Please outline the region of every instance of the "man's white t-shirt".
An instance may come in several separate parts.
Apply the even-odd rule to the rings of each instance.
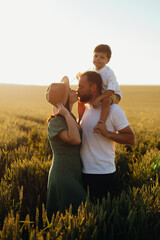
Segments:
[[[83,165],[82,172],[88,174],[107,174],[112,173],[116,171],[115,162],[115,142],[99,134],[93,132],[93,129],[99,120],[101,111],[101,106],[96,109],[91,106],[92,105],[87,104],[84,114],[80,123],[82,130],[82,144],[80,152],[81,157]],[[112,104],[110,108],[110,112],[106,122],[106,126],[108,131],[115,132],[121,130],[129,125],[126,116],[121,107],[116,104]]]

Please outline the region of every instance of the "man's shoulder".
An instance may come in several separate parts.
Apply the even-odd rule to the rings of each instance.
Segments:
[[[116,104],[112,104],[110,108],[110,114],[109,114],[112,119],[116,119],[120,117],[125,115],[124,111],[123,110],[120,106]]]
[[[121,107],[117,104],[112,104],[110,107],[110,111],[113,112],[119,111],[123,111]]]
[[[116,130],[118,131],[123,129],[129,125],[129,123],[126,116],[124,111],[123,110],[119,105],[115,104],[111,105],[109,117],[109,120]]]

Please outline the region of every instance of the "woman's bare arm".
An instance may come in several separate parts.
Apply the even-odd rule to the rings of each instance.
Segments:
[[[61,104],[58,105],[59,114],[60,114],[65,118],[68,128],[67,130],[62,130],[58,135],[59,139],[60,138],[64,141],[74,145],[77,145],[81,143],[81,140],[79,130],[76,122],[67,109]]]

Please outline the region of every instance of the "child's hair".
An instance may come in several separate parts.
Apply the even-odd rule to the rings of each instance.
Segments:
[[[96,52],[102,52],[106,54],[108,59],[110,59],[112,54],[111,49],[108,45],[101,44],[97,46],[96,46],[94,50],[94,54]]]

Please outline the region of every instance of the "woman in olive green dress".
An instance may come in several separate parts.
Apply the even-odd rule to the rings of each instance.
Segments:
[[[47,195],[47,203],[46,205],[48,218],[51,222],[52,215],[58,211],[65,213],[65,209],[69,208],[70,204],[72,204],[72,212],[76,213],[78,208],[82,201],[85,202],[86,198],[86,193],[83,187],[82,182],[82,168],[80,156],[80,147],[81,141],[80,130],[79,126],[76,121],[71,112],[72,106],[78,99],[77,95],[75,91],[70,89],[69,85],[69,81],[67,77],[64,77],[60,83],[55,83],[51,84],[47,90],[46,97],[47,101],[50,102],[57,111],[57,113],[49,119],[48,130],[48,136],[50,144],[52,149],[53,155],[53,159],[48,178]]]

